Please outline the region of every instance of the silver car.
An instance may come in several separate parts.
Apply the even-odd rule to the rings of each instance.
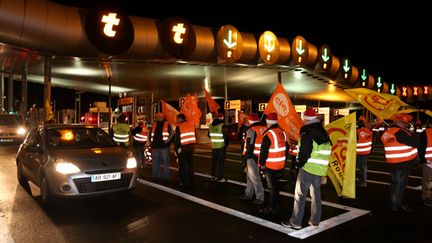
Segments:
[[[42,202],[46,204],[59,197],[70,198],[101,195],[123,191],[130,191],[136,186],[137,164],[133,156],[125,149],[116,145],[112,138],[101,129],[93,126],[79,125],[48,124],[31,130],[19,148],[16,159],[18,180],[21,185],[28,188],[28,180],[40,187]]]
[[[17,142],[21,143],[24,139],[27,133],[27,130],[22,119],[20,115],[1,113],[0,116],[0,144],[8,143]]]

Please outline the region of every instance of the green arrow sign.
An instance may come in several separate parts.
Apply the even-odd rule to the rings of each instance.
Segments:
[[[366,80],[368,76],[366,74],[366,69],[363,69],[362,72],[361,78],[363,81],[367,81]]]
[[[393,83],[391,84],[390,93],[393,94],[394,94],[396,90],[395,89],[395,84]]]
[[[345,59],[345,63],[343,67],[343,69],[346,73],[347,72],[350,70],[349,62],[348,64],[348,59]]]
[[[223,41],[226,46],[230,49],[231,49],[237,45],[237,42],[233,41],[232,34],[232,30],[228,30],[227,39],[224,39]]]
[[[302,40],[298,40],[299,44],[298,42],[298,47],[296,47],[296,50],[299,55],[302,55],[305,51],[305,50],[302,46]]]
[[[382,84],[381,80],[381,76],[380,78],[379,76],[376,84],[378,88],[381,88]]]
[[[324,54],[321,56],[323,61],[326,62],[331,58],[328,56],[328,49],[326,48],[324,48]]]

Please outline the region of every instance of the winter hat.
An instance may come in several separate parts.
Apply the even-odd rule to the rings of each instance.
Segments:
[[[411,122],[413,118],[412,116],[405,113],[397,113],[399,114],[394,114],[391,118],[391,120],[396,121],[401,121],[406,123],[410,123]]]
[[[249,124],[251,124],[255,123],[259,121],[259,118],[257,114],[253,113],[248,116],[248,120]]]
[[[277,124],[278,118],[276,113],[271,113],[267,116],[266,120],[267,124],[272,124],[270,125]]]
[[[307,108],[305,112],[304,113],[303,119],[307,121],[308,121],[312,120],[317,119],[318,115],[314,109],[312,108]]]

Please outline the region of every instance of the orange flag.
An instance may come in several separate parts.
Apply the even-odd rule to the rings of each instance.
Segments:
[[[264,112],[267,115],[274,112],[278,113],[278,123],[285,131],[288,135],[289,139],[299,142],[300,138],[300,129],[303,125],[303,121],[297,113],[291,101],[282,84],[279,82],[276,88],[272,95]]]
[[[167,103],[162,100],[161,99],[162,111],[162,112],[167,120],[170,124],[174,125],[178,124],[176,122],[176,116],[180,113],[176,109]]]
[[[198,108],[198,104],[196,95],[195,93],[193,97],[189,94],[188,94],[183,105],[182,106],[180,112],[184,114],[186,117],[187,121],[194,125],[199,125],[201,116],[202,114],[201,110]]]
[[[209,109],[211,113],[217,113],[217,112],[220,108],[219,104],[213,99],[211,95],[206,89],[204,86],[202,86]]]

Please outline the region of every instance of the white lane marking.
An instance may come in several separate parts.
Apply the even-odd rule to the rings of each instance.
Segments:
[[[331,202],[326,201],[322,201],[322,205],[324,205],[348,211],[348,212],[328,219],[321,222],[320,223],[319,227],[314,227],[310,226],[303,228],[299,230],[292,230],[292,232],[287,234],[293,237],[304,239],[313,235],[319,233],[346,222],[362,216],[371,212],[370,211],[351,207]],[[233,184],[243,186],[245,187],[247,185],[245,183],[233,180],[228,179],[227,182]],[[280,191],[280,195],[293,198],[294,194],[282,191]],[[207,178],[211,178],[211,176],[203,173],[196,172],[193,174],[203,177]],[[178,171],[178,168],[172,167],[168,167],[172,170]],[[307,197],[307,201],[311,201],[311,197]],[[286,229],[288,228],[281,226]]]
[[[368,170],[367,172],[390,175],[390,173],[386,172],[377,171],[373,170]],[[198,157],[207,158],[213,158],[210,156],[204,155],[195,153],[194,156]],[[241,161],[239,160],[230,159],[226,159],[224,160],[236,163],[241,163]],[[409,176],[409,178],[418,179],[422,179],[422,177],[416,176]],[[366,180],[371,183],[375,183],[378,181],[370,180]],[[382,182],[376,184],[382,184],[386,182]],[[285,170],[289,170],[291,169],[285,168]],[[387,183],[388,184],[383,184],[385,185],[389,184]]]
[[[289,235],[294,232],[294,230],[283,226],[248,214],[226,207],[203,199],[175,190],[174,189],[157,184],[145,180],[139,179],[137,180],[143,184],[154,188],[174,195],[196,203],[213,209],[251,222],[280,232]]]
[[[6,221],[5,214],[2,212],[0,212],[0,242],[10,243],[14,243],[14,241],[10,232],[9,229],[8,225]]]
[[[386,185],[390,186],[390,183],[378,181],[372,180],[367,180],[367,182],[383,185]],[[406,186],[406,188],[414,190],[421,191],[421,187],[423,186],[419,185],[421,186]]]

